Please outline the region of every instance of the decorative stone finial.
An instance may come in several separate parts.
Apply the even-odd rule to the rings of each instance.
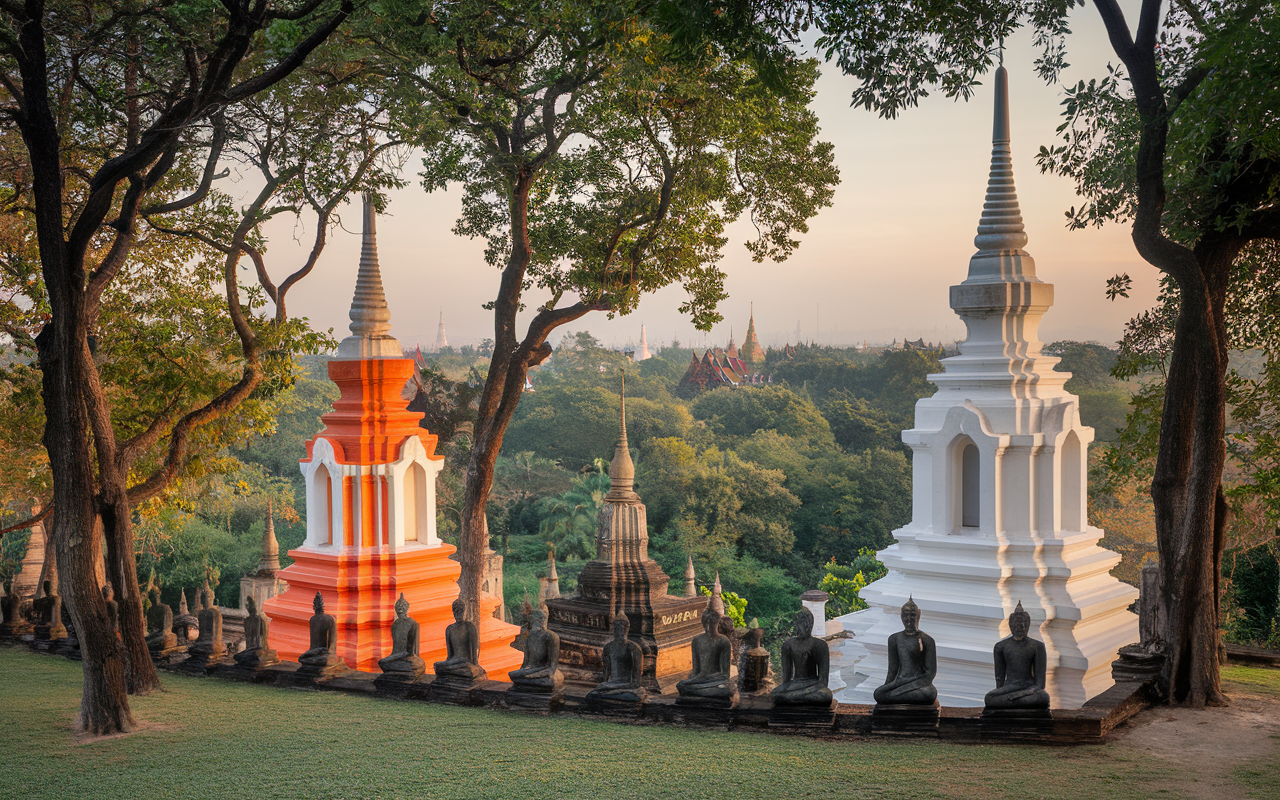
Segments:
[[[1002,65],[995,72],[995,100],[991,164],[987,192],[975,242],[978,251],[971,259],[966,283],[1038,282],[1033,259],[1021,249],[1028,243],[1014,182],[1011,153],[1007,70]]]
[[[268,497],[265,521],[265,527],[262,542],[262,554],[257,569],[258,574],[264,576],[273,575],[281,569],[279,558],[279,548],[274,529],[272,500]]]
[[[619,438],[609,470],[610,482],[610,490],[605,497],[605,501],[634,503],[639,501],[639,497],[633,490],[635,470],[628,448],[625,418],[625,373],[622,374],[620,405],[620,427]]]
[[[722,589],[718,571],[716,571],[709,608],[715,611],[722,616],[726,613],[722,595]]]
[[[691,554],[689,554],[686,569],[684,573],[685,584],[684,591],[684,597],[697,597],[696,576],[693,564]]]
[[[338,357],[348,359],[403,358],[403,351],[398,341],[389,335],[391,328],[389,311],[379,269],[376,240],[376,212],[369,196],[363,196],[363,224],[362,247],[358,275],[352,304],[349,314],[351,335],[341,342],[338,349]]]

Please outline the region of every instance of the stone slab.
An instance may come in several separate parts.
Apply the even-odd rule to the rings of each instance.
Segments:
[[[785,728],[817,731],[833,731],[835,727],[835,720],[837,704],[834,700],[827,706],[774,705],[770,711],[768,728]]]
[[[892,704],[877,704],[873,709],[871,715],[871,733],[879,735],[891,735],[934,736],[938,734],[940,714],[939,706],[936,702],[928,706]]]

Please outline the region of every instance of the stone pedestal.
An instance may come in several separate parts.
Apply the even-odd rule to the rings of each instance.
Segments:
[[[1132,644],[1121,648],[1117,659],[1112,662],[1112,676],[1115,683],[1128,682],[1152,682],[1159,683],[1162,679],[1165,660],[1165,656],[1160,653],[1148,652],[1146,648],[1138,644]]]
[[[238,667],[251,670],[261,669],[281,663],[277,651],[265,647],[249,649],[237,653],[232,657]]]
[[[547,712],[554,712],[560,710],[564,704],[564,697],[563,688],[548,692],[535,692],[520,690],[514,686],[504,694],[504,702],[508,707]]]
[[[1052,712],[1048,709],[984,709],[981,718],[983,738],[1012,739],[1042,736],[1053,732]]]
[[[321,682],[345,675],[351,671],[345,662],[340,658],[334,658],[322,664],[316,663],[309,664],[301,663],[295,674],[298,678],[315,682]]]
[[[159,666],[166,666],[179,663],[187,658],[187,652],[188,648],[186,645],[178,644],[175,636],[173,639],[174,644],[170,647],[161,646],[157,647],[149,644],[149,650],[153,663]]]
[[[419,687],[426,688],[422,680],[426,672],[411,673],[399,672],[381,673],[374,681],[375,686],[380,694],[398,698],[406,697],[410,692]]]
[[[834,728],[837,703],[833,698],[829,705],[819,706],[775,704],[771,710],[768,724],[770,728],[791,728],[811,730],[828,730]]]
[[[643,715],[643,710],[647,699],[644,695],[637,693],[607,694],[593,691],[587,694],[585,700],[586,709],[591,713],[598,714],[603,716],[637,718]]]
[[[931,705],[876,704],[872,713],[872,732],[878,734],[928,735],[937,733],[940,713],[937,702]]]
[[[428,699],[435,701],[472,706],[481,705],[480,688],[489,681],[485,677],[469,680],[453,676],[435,676],[427,688],[425,694]]]

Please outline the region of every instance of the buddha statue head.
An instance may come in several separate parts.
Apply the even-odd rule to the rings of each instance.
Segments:
[[[460,622],[464,621],[465,615],[465,602],[460,598],[453,600],[452,607],[452,611],[454,616],[455,622]]]
[[[315,614],[323,614],[325,606],[323,597],[321,592],[317,591],[313,600],[313,608]]]
[[[612,619],[611,624],[614,640],[619,641],[627,640],[629,634],[630,622],[628,617],[624,614],[619,614]]]
[[[811,638],[815,622],[812,612],[807,608],[802,608],[796,615],[794,624],[795,628],[795,636],[800,639]]]
[[[247,613],[249,617],[253,617],[257,615],[257,610],[256,603],[253,597],[251,595],[246,598],[245,604]]]
[[[910,634],[914,634],[918,631],[918,627],[921,614],[919,607],[914,602],[913,597],[909,597],[908,601],[901,607],[901,618],[903,625],[904,632]]]
[[[534,631],[541,631],[546,629],[547,621],[547,612],[544,608],[540,607],[532,612],[530,619],[530,628]]]
[[[394,609],[398,619],[402,619],[406,618],[408,614],[409,604],[402,591],[394,605]]]
[[[702,615],[701,619],[704,631],[708,636],[715,633],[722,615],[714,609],[708,608]]]
[[[1030,615],[1023,607],[1020,600],[1016,607],[1009,617],[1009,627],[1011,635],[1015,640],[1020,642],[1026,639],[1030,629],[1031,621]]]

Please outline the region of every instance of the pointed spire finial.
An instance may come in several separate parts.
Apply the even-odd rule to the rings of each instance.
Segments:
[[[621,380],[619,427],[619,438],[615,449],[615,453],[609,469],[610,489],[605,498],[606,501],[619,502],[639,502],[639,497],[634,491],[634,464],[631,458],[627,441],[625,410],[625,372],[620,372]]]
[[[359,359],[401,357],[403,353],[398,341],[388,334],[391,329],[390,316],[379,268],[376,239],[376,210],[369,195],[363,196],[363,224],[361,256],[355,290],[349,314],[351,335],[341,342],[338,349],[338,357]]]
[[[274,528],[272,499],[268,498],[266,511],[264,532],[262,542],[262,552],[257,569],[258,574],[264,576],[273,575],[281,569],[279,558],[279,547]]]
[[[1021,213],[1014,180],[1010,142],[1010,119],[1007,70],[1001,65],[996,71],[991,164],[985,201],[974,242],[978,250],[971,259],[966,283],[1040,282],[1035,273],[1034,260],[1022,249],[1028,242]]]
[[[684,592],[684,596],[688,598],[697,597],[696,574],[690,553],[688,557],[686,569],[684,575],[685,583]]]
[[[722,616],[725,614],[725,610],[719,573],[716,571],[709,608],[717,612]]]

